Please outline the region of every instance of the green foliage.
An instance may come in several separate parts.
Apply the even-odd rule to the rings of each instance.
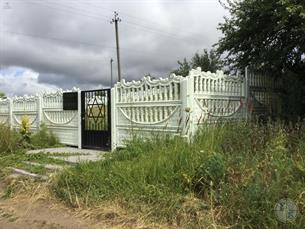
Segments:
[[[20,135],[16,132],[12,130],[7,126],[3,124],[0,124],[0,154],[5,153],[12,153],[19,149],[22,144],[22,139]]]
[[[202,71],[205,71],[216,72],[216,71],[221,69],[222,67],[222,63],[220,59],[220,56],[214,51],[216,50],[211,49],[209,53],[205,48],[203,54],[195,53],[195,54],[192,58],[191,65],[192,63],[192,68],[194,68],[201,67]]]
[[[193,188],[196,193],[201,194],[205,192],[210,189],[210,186],[217,186],[224,180],[226,169],[224,160],[222,155],[217,153],[213,153],[197,168],[194,176],[192,180],[192,182]]]
[[[304,98],[305,92],[304,79],[301,79],[299,75],[288,72],[290,73],[286,73],[283,77],[283,85],[285,85],[281,98],[283,107],[282,106],[283,116],[284,116],[286,120],[295,121],[303,114],[305,114],[305,102]]]
[[[40,127],[39,131],[31,136],[30,141],[31,145],[35,148],[42,148],[51,147],[55,147],[59,145],[59,141],[57,137],[49,130],[47,128],[43,123]]]
[[[30,131],[31,126],[30,119],[29,117],[25,115],[26,116],[22,116],[21,121],[20,133],[25,141],[28,143],[29,143],[30,139],[31,132]]]
[[[178,61],[179,67],[178,69],[173,71],[176,75],[186,76],[188,75],[190,70],[199,67],[201,67],[202,71],[206,71],[215,72],[221,69],[222,67],[222,63],[220,59],[220,57],[212,48],[209,53],[208,50],[204,49],[203,54],[199,54],[198,52],[192,57],[191,61],[187,61],[185,57],[183,61]]]
[[[5,94],[6,93],[0,92],[0,99],[6,99],[7,98]]]
[[[190,145],[180,137],[171,138],[162,136],[144,140],[136,138],[129,143],[126,148],[110,154],[104,161],[81,164],[58,175],[52,183],[52,189],[56,195],[74,206],[98,204],[106,200],[120,199],[130,208],[155,218],[183,227],[205,228],[212,225],[225,226],[233,226],[239,228],[277,228],[281,226],[274,214],[274,206],[281,198],[290,198],[297,204],[300,212],[295,222],[285,226],[300,228],[305,224],[304,214],[305,210],[304,188],[305,176],[305,128],[302,122],[295,125],[285,125],[280,122],[265,124],[240,122],[236,123],[210,124],[201,129],[194,138]]]
[[[179,68],[173,71],[174,74],[184,76],[184,77],[188,75],[190,70],[192,69],[191,64],[192,63],[189,63],[186,59],[185,57],[182,62],[180,61],[176,62],[179,64]]]
[[[227,55],[226,64],[236,69],[243,69],[249,65],[256,69],[275,73],[279,75],[284,72],[290,71],[302,76],[304,76],[305,68],[305,60],[304,56],[305,52],[305,21],[304,17],[305,13],[305,2],[301,0],[226,0],[227,4],[223,3],[230,13],[230,16],[225,18],[225,22],[220,24],[219,28],[225,36],[218,41],[218,53]]]
[[[59,142],[57,137],[53,133],[47,129],[45,125],[41,125],[40,130],[36,133],[30,135],[29,126],[25,125],[25,128],[21,128],[19,132],[12,130],[7,126],[3,124],[0,124],[0,153],[16,153],[23,150],[27,148],[36,148],[55,147],[59,146]]]

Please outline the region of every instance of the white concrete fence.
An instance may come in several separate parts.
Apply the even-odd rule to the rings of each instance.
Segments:
[[[33,96],[27,96],[11,98],[0,100],[0,123],[10,124],[11,128],[17,129],[20,127],[23,115],[29,117],[30,122],[31,132],[35,132],[39,129],[41,124],[44,123],[48,129],[50,129],[59,139],[61,143],[73,146],[80,146],[81,137],[80,134],[80,114],[78,110],[75,111],[71,110],[63,110],[63,91],[61,90],[54,93],[44,93]],[[80,93],[79,89],[74,89],[73,91]]]
[[[187,77],[172,75],[168,78],[162,79],[152,79],[148,76],[139,81],[126,82],[123,80],[115,85],[111,90],[111,149],[124,146],[126,140],[130,139],[133,135],[148,136],[155,133],[165,133],[182,136],[189,138],[193,135],[198,127],[210,122],[221,120],[232,120],[249,119],[254,114],[277,114],[281,112],[280,95],[278,91],[281,87],[280,83],[272,78],[254,74],[247,71],[244,77],[226,76],[221,70],[215,73],[203,72],[199,68],[191,70]],[[8,124],[13,128],[20,126],[22,116],[26,115],[30,117],[32,127],[35,132],[42,122],[59,137],[60,141],[64,144],[81,147],[81,94],[80,90],[73,90],[78,92],[78,110],[74,111],[63,110],[63,90],[55,93],[44,93],[40,95],[19,97],[11,99],[0,100],[0,121]]]
[[[198,127],[211,122],[215,122],[221,120],[236,120],[249,119],[253,115],[279,114],[281,111],[280,95],[278,91],[281,87],[280,83],[272,78],[251,73],[246,68],[246,75],[242,77],[232,76],[227,76],[221,70],[215,73],[203,72],[198,68],[190,71],[187,77],[172,75],[168,78],[164,79],[152,79],[148,76],[139,81],[126,82],[123,80],[115,85],[111,92],[112,100],[112,148],[120,147],[124,146],[126,140],[135,135],[142,136],[147,136],[157,133],[169,133],[182,136],[189,138],[194,135]]]

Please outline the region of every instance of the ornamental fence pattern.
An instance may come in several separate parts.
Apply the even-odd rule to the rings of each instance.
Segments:
[[[115,85],[111,90],[111,149],[124,146],[126,141],[135,135],[143,137],[162,133],[183,136],[190,139],[200,126],[222,120],[245,120],[250,119],[254,116],[277,115],[281,114],[281,82],[271,77],[255,74],[246,69],[244,76],[227,76],[221,70],[215,73],[205,72],[198,68],[190,71],[187,77],[172,75],[168,78],[153,79],[148,76],[139,81],[127,82],[123,80]],[[37,131],[43,122],[58,138],[64,144],[81,147],[82,143],[81,119],[82,115],[81,91],[75,88],[73,91],[78,93],[78,99],[77,110],[63,110],[63,90],[52,93],[43,93],[39,95],[18,97],[0,100],[0,123],[5,123],[17,130],[20,126],[22,117],[26,115],[30,119],[32,131]]]
[[[127,82],[123,80],[115,85],[112,89],[112,148],[123,147],[126,141],[136,135],[143,137],[162,133],[183,136],[187,138],[191,138],[199,127],[209,123],[226,120],[247,120],[254,116],[262,116],[279,115],[281,111],[280,93],[281,83],[273,78],[262,75],[258,75],[250,72],[247,68],[245,76],[231,76],[225,75],[221,70],[215,73],[207,72],[202,72],[200,68],[190,70],[188,77],[172,75],[168,78],[152,79],[148,76],[139,81],[135,81]]]
[[[44,93],[33,96],[25,96],[5,99],[0,101],[0,123],[5,123],[9,125],[14,129],[19,129],[21,125],[22,119],[25,115],[30,119],[30,131],[34,133],[39,129],[41,124],[43,124],[55,134],[59,139],[61,143],[73,146],[79,146],[79,133],[78,135],[79,121],[78,111],[69,111],[63,110],[63,95],[64,91],[60,90],[54,93]],[[77,89],[74,89],[75,92],[81,92]]]
[[[125,80],[116,84],[112,90],[112,143],[112,148],[120,147],[124,146],[125,141],[134,135],[140,132],[142,136],[148,136],[155,132],[160,133],[160,132],[176,134],[181,132],[182,97],[182,93],[181,83],[182,77],[173,75],[166,79],[152,79],[149,77],[145,77],[140,81],[125,82]]]

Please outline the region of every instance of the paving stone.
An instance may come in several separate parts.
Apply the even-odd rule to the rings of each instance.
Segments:
[[[106,151],[95,150],[87,149],[81,149],[70,147],[63,147],[59,148],[48,148],[44,149],[32,150],[28,151],[27,154],[31,154],[46,153],[51,153],[74,154],[90,155],[102,153],[105,153]]]
[[[24,161],[23,163],[30,165],[37,166],[41,166],[49,170],[54,170],[52,171],[61,170],[65,167],[64,166],[53,164],[41,164],[36,162]]]
[[[29,177],[36,179],[47,180],[48,180],[48,177],[46,176],[41,175],[33,173],[31,173],[25,170],[14,168],[12,168],[12,169],[14,173]]]
[[[75,156],[50,156],[50,158],[61,160],[62,160],[69,163],[75,164],[83,162],[96,161],[102,160],[104,158],[100,155],[79,155]]]

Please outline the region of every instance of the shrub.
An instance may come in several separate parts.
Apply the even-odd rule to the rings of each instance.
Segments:
[[[0,153],[12,153],[19,149],[22,144],[21,143],[22,141],[21,137],[17,132],[12,130],[7,126],[3,124],[0,124]]]
[[[59,145],[59,141],[57,137],[49,130],[47,128],[43,123],[40,127],[39,131],[31,136],[30,141],[32,145],[36,148],[54,147],[55,146]]]
[[[21,122],[20,132],[23,138],[26,142],[29,142],[30,141],[30,137],[31,133],[30,131],[31,125],[29,116],[25,116],[27,115],[23,116],[22,115]]]
[[[225,163],[222,155],[218,153],[213,153],[197,168],[194,176],[192,180],[192,183],[193,189],[196,193],[201,194],[210,189],[210,185],[212,187],[218,187],[221,181],[223,181],[225,175],[226,169]]]

